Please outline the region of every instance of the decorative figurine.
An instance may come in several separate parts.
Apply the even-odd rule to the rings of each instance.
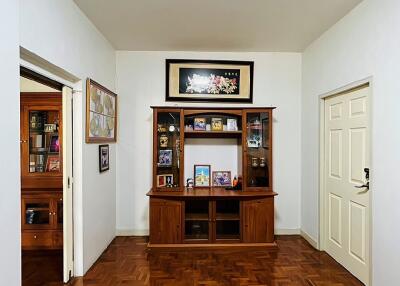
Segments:
[[[256,157],[252,157],[251,162],[252,167],[257,168],[259,165],[258,158]]]
[[[261,157],[260,159],[259,166],[262,167],[262,168],[266,166],[266,161],[264,157]]]
[[[160,145],[160,147],[168,147],[168,135],[167,137],[164,133],[163,135],[161,135],[159,139]]]

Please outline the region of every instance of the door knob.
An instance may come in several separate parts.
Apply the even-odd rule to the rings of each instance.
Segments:
[[[359,186],[355,186],[355,188],[367,188],[365,189],[369,190],[369,182],[366,183],[366,184]]]

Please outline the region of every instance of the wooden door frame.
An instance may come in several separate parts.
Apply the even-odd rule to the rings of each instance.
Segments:
[[[367,77],[367,78],[351,83],[329,92],[319,95],[319,115],[320,119],[319,126],[319,207],[318,211],[319,215],[318,217],[319,221],[319,236],[317,242],[317,249],[321,251],[325,251],[326,247],[325,243],[326,239],[325,235],[326,233],[326,226],[325,222],[327,211],[324,206],[326,197],[325,196],[326,188],[324,174],[325,176],[325,119],[325,100],[332,97],[347,93],[352,90],[364,86],[369,88],[369,126],[370,156],[370,167],[373,171],[372,148],[373,147],[372,140],[372,125],[373,103],[372,89],[373,87],[373,77]],[[369,231],[369,244],[368,248],[370,261],[369,266],[369,281],[367,285],[370,285],[372,278],[372,243],[373,235],[372,210],[373,206],[372,202],[373,198],[373,193],[370,194],[370,205],[369,220],[370,224]],[[373,172],[370,175],[370,185],[373,188]]]
[[[58,89],[62,86],[70,88],[72,91],[72,98],[74,98],[73,93],[82,85],[79,79],[70,74],[56,70],[52,65],[43,59],[31,54],[27,51],[21,48],[20,55],[20,75],[45,85]],[[73,206],[75,203],[75,199],[73,199],[72,206],[69,210],[68,216],[72,222],[72,233],[67,234],[73,241],[63,241],[63,281],[65,282],[68,276],[72,277],[76,276],[76,265],[77,263],[75,246],[76,232],[77,227],[74,222],[76,215],[77,217],[76,210]],[[68,267],[70,273],[64,273],[66,259],[65,252],[70,253],[69,258],[72,259],[72,266]],[[73,128],[73,119],[74,115],[72,113],[67,115],[63,116],[63,122],[67,120],[71,123],[71,128]],[[65,110],[66,93],[62,87],[60,91],[62,95],[62,111]],[[63,200],[64,210],[64,218],[67,213],[66,199]],[[72,186],[75,185],[72,175],[70,177],[71,190],[74,190]],[[68,178],[65,178],[65,170],[63,173],[63,186]],[[73,151],[71,155],[73,157],[78,156],[77,151]],[[63,223],[63,236],[66,237],[64,231],[67,225]],[[72,249],[66,250],[65,245],[72,245]],[[66,133],[63,133],[63,141],[64,143]],[[63,198],[65,195],[65,191],[63,187]],[[71,104],[72,111],[74,108],[74,104]],[[69,196],[72,198],[73,194]],[[76,131],[72,133],[75,134]],[[74,141],[72,143],[74,146]]]

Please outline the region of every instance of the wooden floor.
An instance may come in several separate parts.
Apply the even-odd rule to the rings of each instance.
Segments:
[[[219,250],[206,251],[202,250],[188,251],[184,250],[172,251],[154,251],[150,253],[146,253],[146,243],[144,238],[128,237],[117,237],[110,246],[83,278],[78,278],[71,282],[70,286],[101,286],[113,285],[117,286],[128,285],[171,285],[175,286],[186,285],[234,285],[300,286],[344,286],[363,285],[348,272],[325,253],[316,251],[301,236],[278,236],[279,251],[271,251],[253,250],[249,251]],[[56,286],[62,283],[44,283],[42,278],[40,285]],[[38,285],[31,281],[25,281],[24,285]]]

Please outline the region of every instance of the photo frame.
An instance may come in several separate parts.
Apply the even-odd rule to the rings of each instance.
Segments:
[[[157,187],[172,187],[174,183],[173,174],[160,174],[162,175],[157,175]]]
[[[166,59],[166,101],[192,101],[215,102],[244,103],[253,103],[253,80],[254,62],[250,61],[233,61],[211,60],[196,60]]]
[[[211,131],[223,131],[223,119],[221,118],[211,118]]]
[[[231,171],[214,171],[212,172],[213,186],[217,186],[222,187],[222,186],[227,187],[232,186],[232,184]]]
[[[169,149],[165,149],[167,150],[159,150],[158,162],[158,166],[161,167],[170,167],[172,166],[173,154],[173,150]]]
[[[206,118],[200,117],[202,118],[194,118],[194,128],[192,128],[196,131],[206,131]]]
[[[104,172],[108,170],[109,170],[109,146],[108,144],[106,145],[99,145],[99,169],[100,173]]]
[[[60,151],[60,147],[59,136],[57,135],[51,135],[50,138],[48,149],[48,153],[51,154],[58,154]]]
[[[60,156],[58,155],[48,155],[47,157],[46,168],[46,172],[59,172],[60,170]]]
[[[210,179],[211,171],[211,166],[209,165],[194,165],[194,187],[210,187],[211,185],[211,177]]]
[[[116,142],[117,138],[117,94],[111,91],[88,77],[87,81],[86,92],[86,143],[97,143]]]

